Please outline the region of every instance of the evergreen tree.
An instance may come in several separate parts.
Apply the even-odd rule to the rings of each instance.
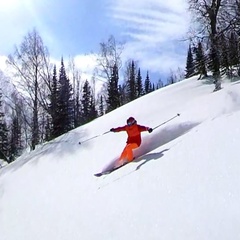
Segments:
[[[219,50],[218,52],[219,46],[219,40],[216,35],[214,35],[210,37],[214,39],[212,41],[211,39],[210,51],[209,58],[210,60],[209,65],[209,69],[212,71],[214,80],[213,83],[215,84],[215,88],[214,91],[217,91],[221,89],[221,84],[220,67],[220,63]]]
[[[17,157],[21,155],[21,152],[23,148],[21,138],[22,140],[22,134],[20,120],[18,115],[16,114],[13,118],[11,127],[10,140],[10,154],[9,161],[12,161]]]
[[[186,70],[185,78],[188,78],[194,75],[195,68],[194,65],[192,50],[191,45],[189,45],[187,57]]]
[[[222,72],[225,73],[229,71],[229,67],[228,46],[227,40],[223,32],[220,36],[220,43],[221,43],[220,45],[219,54],[221,69]]]
[[[146,80],[145,78],[144,88],[145,94],[147,94],[151,92],[151,84],[148,71],[147,70]]]
[[[96,119],[98,117],[98,113],[96,109],[96,104],[95,99],[93,94],[91,95],[90,108],[90,112],[89,121]]]
[[[95,103],[91,88],[90,84],[89,84],[88,80],[86,80],[83,87],[83,93],[81,101],[82,109],[82,115],[83,123],[86,123],[96,118],[97,116],[97,112],[95,107]]]
[[[47,117],[47,122],[45,128],[45,141],[49,141],[54,138],[52,136],[52,131],[51,120],[48,118]]]
[[[108,89],[107,87],[108,92],[107,107],[107,111],[109,112],[119,107],[120,105],[120,98],[118,88],[118,83],[119,79],[118,72],[118,68],[116,64],[114,64],[112,71],[112,73],[110,79],[108,83]]]
[[[126,86],[127,87],[126,91],[128,102],[133,101],[135,98],[136,100],[136,76],[135,72],[136,74],[135,62],[132,60],[129,66],[129,74]]]
[[[52,124],[49,123],[47,127],[48,128],[50,128],[50,132],[51,132],[49,140],[57,137],[63,133],[61,126],[61,119],[59,105],[59,84],[57,79],[57,75],[56,66],[54,66],[53,73],[52,81],[51,84],[50,103],[49,111],[51,116]]]
[[[200,76],[207,77],[207,71],[206,66],[204,53],[202,45],[202,44],[199,40],[198,45],[195,49],[194,47],[195,59],[195,65],[196,73],[201,75],[199,76],[202,77]]]
[[[150,82],[150,92],[154,91],[153,90],[153,83]]]
[[[152,86],[151,91],[155,91],[155,84],[153,82]]]
[[[119,93],[120,99],[119,97],[120,101],[120,105],[123,105],[127,103],[127,98],[126,89],[126,85],[122,84],[120,85],[119,86]]]
[[[229,62],[230,66],[237,66],[235,65],[239,64],[239,43],[238,36],[233,31],[230,33],[229,46]]]
[[[140,68],[139,67],[137,76],[136,81],[136,96],[137,98],[143,96],[144,94],[142,79],[141,72]]]
[[[162,81],[163,80],[159,79],[157,85],[157,89],[159,89],[163,87],[164,86]]]
[[[65,133],[74,128],[74,102],[72,98],[72,87],[68,78],[66,74],[64,63],[62,57],[59,78],[59,92],[58,113],[61,120],[61,124],[59,127],[61,133]]]

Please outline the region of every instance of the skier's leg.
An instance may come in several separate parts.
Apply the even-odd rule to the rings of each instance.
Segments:
[[[122,162],[123,163],[127,161],[130,162],[133,160],[133,149],[137,148],[139,146],[135,143],[129,143],[131,144],[127,144],[124,149],[120,157],[119,162]]]
[[[122,152],[120,157],[118,161],[118,165],[120,165],[124,164],[127,160],[127,146],[129,145],[126,145]]]
[[[133,157],[134,159],[133,154],[133,149],[140,147],[135,143],[131,143],[131,144],[126,145],[128,146],[126,150],[127,152],[127,158],[128,162],[129,162],[133,161]]]

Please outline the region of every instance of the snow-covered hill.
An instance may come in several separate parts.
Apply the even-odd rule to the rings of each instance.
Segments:
[[[212,92],[213,86],[204,81],[197,81],[197,78],[191,78],[154,92],[130,103],[110,113],[41,146],[33,152],[24,154],[16,161],[0,170],[0,228],[1,240],[87,240],[91,239],[116,240],[160,240],[219,240],[240,239],[240,156],[238,148],[240,141],[240,82],[224,82],[222,91]],[[152,133],[144,132],[142,146],[134,153],[143,155],[124,167],[107,176],[96,178],[94,174],[102,169],[121,153],[126,141],[126,132],[103,134],[111,128],[124,125],[127,118],[131,116],[135,117],[139,124],[154,127],[173,117],[178,113],[182,115],[156,129]],[[83,141],[98,135],[90,141]]]

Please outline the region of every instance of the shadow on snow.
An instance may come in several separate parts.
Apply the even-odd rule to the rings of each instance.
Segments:
[[[136,170],[138,170],[144,165],[148,162],[152,160],[157,160],[163,156],[165,155],[163,153],[169,150],[170,149],[164,149],[163,151],[156,153],[152,153],[144,155],[143,156],[138,158],[135,162],[138,162],[144,159],[145,161],[137,166]]]
[[[196,123],[189,122],[185,123],[182,123],[170,126],[160,130],[161,131],[156,131],[149,135],[143,138],[143,140],[142,144],[139,148],[134,151],[134,156],[137,158],[155,149],[168,143],[185,134],[189,131],[196,126],[200,124],[201,123]]]

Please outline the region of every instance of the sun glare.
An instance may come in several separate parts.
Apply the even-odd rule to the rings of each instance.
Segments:
[[[0,11],[5,10],[12,10],[20,7],[21,6],[26,4],[26,0],[0,0]]]

